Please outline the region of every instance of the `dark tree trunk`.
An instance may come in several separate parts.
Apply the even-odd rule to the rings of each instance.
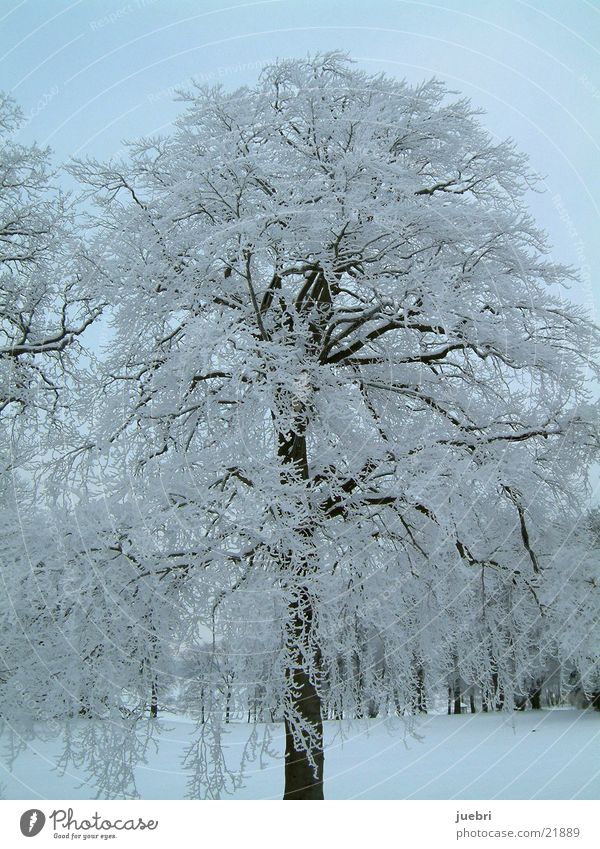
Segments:
[[[417,668],[417,676],[416,689],[417,695],[416,706],[417,712],[425,714],[427,713],[427,702],[425,690],[425,675],[423,667],[419,666]]]
[[[158,718],[158,687],[157,678],[153,673],[157,663],[157,648],[158,640],[155,627],[151,619],[148,616],[147,620],[150,633],[149,641],[151,650],[151,655],[143,663],[143,667],[147,668],[151,676],[150,709],[150,717],[154,719]]]
[[[158,690],[157,686],[156,681],[153,681],[151,687],[150,715],[151,718],[156,719],[158,716]]]
[[[474,694],[472,688],[471,691],[469,695],[470,709],[471,713],[473,714],[477,712],[476,707]]]
[[[461,714],[462,712],[461,695],[459,686],[455,684],[454,691],[454,714]]]
[[[284,581],[292,592],[292,599],[289,604],[286,640],[287,666],[285,672],[287,685],[284,706],[284,718],[286,737],[284,799],[323,799],[323,766],[324,762],[321,683],[321,656],[314,624],[315,614],[309,581],[303,581],[317,570],[317,551],[309,553],[314,527],[310,522],[294,529],[297,537],[307,543],[301,560],[293,550],[282,554]],[[310,476],[306,437],[309,415],[306,402],[313,390],[309,385],[301,385],[298,392],[283,388],[275,394],[277,412],[287,411],[289,415],[289,431],[277,430],[278,456],[282,464],[280,478],[283,485],[291,483],[293,492],[300,482],[304,482],[308,491]],[[309,338],[306,353],[317,362],[322,350],[323,337],[332,313],[332,299],[328,279],[322,271],[314,271],[302,286],[295,303],[295,310],[309,317]],[[280,297],[281,323],[292,332],[294,322],[293,313]],[[295,741],[293,732],[295,720],[304,728],[308,752]],[[258,315],[258,324],[263,341],[269,338]],[[271,292],[263,302],[260,310],[267,307]],[[280,418],[272,411],[273,420]],[[275,288],[282,288],[279,279]]]
[[[368,702],[367,707],[367,716],[372,719],[377,718],[379,714],[379,703],[375,699],[371,698]]]
[[[502,711],[505,705],[505,695],[502,686],[500,685],[498,672],[496,671],[492,673],[492,687],[495,698],[495,710]]]
[[[353,673],[356,697],[355,702],[355,718],[360,719],[364,718],[363,689],[363,679],[361,658],[357,652],[354,652],[352,657]]]
[[[454,675],[452,683],[452,695],[454,706],[454,714],[462,714],[462,684],[459,670],[458,657],[455,655],[453,659],[454,669]]]
[[[305,723],[309,723],[317,738],[317,744],[311,746],[310,753],[314,761],[314,767],[307,751],[296,747],[292,730],[292,724],[288,718],[284,719],[286,740],[285,759],[285,777],[284,800],[323,800],[323,767],[324,763],[323,744],[323,728],[321,714],[321,701],[319,695],[306,672],[300,669],[294,671],[293,680],[296,689],[294,707]]]
[[[230,723],[231,711],[232,689],[232,683],[234,678],[233,674],[231,677],[227,676],[226,683],[227,688],[226,695],[225,721],[225,725]]]
[[[490,704],[488,700],[487,694],[482,688],[481,697],[481,709],[483,713],[488,713],[490,708]]]
[[[541,710],[541,700],[542,688],[541,686],[534,689],[530,694],[530,698],[531,708],[534,710]]]
[[[314,633],[314,606],[308,589],[302,585],[302,579],[314,571],[317,563],[307,561],[294,563],[294,551],[289,551],[283,557],[284,574],[297,578],[292,584],[293,598],[288,607],[289,617],[286,642],[288,662],[286,670],[286,702],[284,706],[284,720],[286,739],[284,800],[323,800],[323,766],[324,762],[323,741],[322,699],[316,683],[320,680],[320,654]],[[304,405],[294,400],[293,407],[297,416],[290,434],[278,434],[278,453],[285,466],[280,478],[284,483],[290,480],[308,480],[309,474],[305,434]],[[293,732],[295,721],[304,728],[306,748],[296,744]],[[299,538],[309,541],[313,531],[312,525],[295,528]]]
[[[404,714],[405,708],[400,699],[399,691],[394,687],[393,696],[394,706],[397,716],[403,716]]]
[[[283,706],[286,739],[284,800],[300,799],[323,800],[323,766],[324,762],[323,741],[322,701],[314,680],[320,673],[320,659],[317,652],[311,658],[313,679],[303,666],[303,650],[310,646],[313,620],[313,609],[309,593],[301,589],[300,597],[290,604],[290,612],[293,618],[289,631],[287,647],[290,660],[286,673],[287,681],[287,706]],[[304,726],[307,748],[297,745],[293,735],[294,718]]]

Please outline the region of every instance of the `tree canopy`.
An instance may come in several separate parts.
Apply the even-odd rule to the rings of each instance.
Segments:
[[[566,561],[560,538],[582,508],[588,464],[597,450],[597,413],[589,388],[597,372],[598,335],[584,311],[570,303],[562,288],[575,273],[550,259],[546,239],[527,211],[527,192],[536,181],[511,141],[497,143],[482,127],[478,111],[435,79],[418,86],[358,70],[343,56],[333,53],[269,65],[254,88],[195,87],[181,97],[188,104],[171,135],[132,142],[122,162],[77,161],[70,167],[95,205],[80,258],[99,302],[110,304],[111,337],[74,409],[85,410],[85,439],[54,467],[62,479],[84,479],[93,505],[75,507],[62,536],[69,549],[69,568],[55,571],[86,622],[99,585],[115,592],[93,608],[99,624],[90,643],[72,653],[70,675],[85,681],[96,711],[128,711],[127,722],[147,714],[154,686],[165,673],[167,645],[210,644],[221,665],[207,663],[211,726],[217,736],[226,694],[209,677],[222,673],[224,656],[244,706],[257,699],[280,711],[286,728],[286,798],[322,798],[324,705],[360,717],[369,698],[400,712],[412,704],[425,674],[439,681],[456,668],[490,697],[512,702],[542,654],[557,655],[555,600]],[[196,749],[194,792],[218,793],[223,774],[208,776]],[[108,518],[103,528],[88,519],[101,494]],[[47,705],[62,687],[59,677],[43,686]],[[55,651],[67,632],[54,621]]]

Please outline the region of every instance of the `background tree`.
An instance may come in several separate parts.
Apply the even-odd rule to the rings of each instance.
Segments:
[[[457,647],[483,637],[471,667],[458,655],[465,680],[480,681],[510,704],[520,672],[506,657],[526,657],[545,605],[541,589],[557,575],[553,534],[546,534],[549,517],[575,514],[590,455],[596,450],[595,417],[586,386],[599,340],[582,311],[565,301],[560,286],[572,273],[548,259],[546,242],[526,211],[525,195],[534,180],[511,142],[493,143],[466,99],[453,100],[438,80],[416,86],[356,70],[339,54],[270,65],[254,89],[194,88],[173,135],[134,142],[123,162],[77,162],[72,168],[98,206],[87,251],[97,269],[98,298],[112,304],[112,336],[89,390],[90,441],[69,461],[89,482],[132,504],[133,556],[163,574],[154,603],[166,618],[156,633],[205,629],[222,647],[242,645],[251,632],[256,661],[244,654],[242,680],[262,681],[271,701],[281,705],[286,735],[284,799],[323,798],[323,707],[334,691],[358,713],[365,685],[401,712],[423,685],[425,658],[445,676],[457,665]],[[189,762],[196,770],[193,793],[208,779],[199,747]],[[211,722],[224,715],[223,687],[213,687]],[[177,576],[170,602],[160,589]],[[235,653],[226,666],[235,672]]]
[[[84,284],[83,269],[78,267],[75,249],[75,225],[73,202],[58,188],[56,172],[51,167],[49,149],[20,143],[18,137],[23,121],[22,113],[10,97],[0,92],[0,431],[1,447],[0,472],[3,482],[2,506],[7,518],[5,527],[10,539],[19,531],[19,512],[24,514],[31,508],[30,477],[42,457],[52,449],[52,439],[58,439],[64,425],[65,389],[75,373],[75,353],[81,353],[79,338],[102,311]],[[47,429],[50,424],[56,429],[50,435]],[[20,552],[25,553],[27,545],[23,542]],[[30,476],[22,475],[25,466]]]
[[[79,343],[82,335],[102,310],[86,285],[89,279],[84,262],[79,261],[76,247],[74,207],[71,199],[58,188],[58,176],[51,166],[49,149],[21,143],[18,136],[24,118],[13,100],[0,92],[0,447],[2,566],[0,570],[8,607],[4,608],[0,662],[3,697],[16,696],[15,708],[25,716],[33,717],[49,692],[44,692],[46,674],[36,676],[37,692],[24,696],[30,688],[20,685],[19,667],[25,655],[43,653],[44,631],[51,624],[55,605],[56,571],[45,574],[52,538],[47,526],[53,522],[32,485],[42,461],[65,436],[67,392],[82,364],[75,370],[75,361],[83,349]],[[39,596],[39,581],[46,585],[47,595]],[[19,641],[21,651],[16,651],[15,640]]]
[[[561,669],[565,690],[571,690],[574,702],[580,706],[591,707],[600,711],[600,642],[598,625],[600,605],[600,512],[597,507],[587,511],[565,534],[562,543],[565,567],[551,600],[554,616],[550,639],[555,639],[557,647],[556,652]]]
[[[68,253],[73,244],[73,211],[71,201],[56,185],[56,174],[51,170],[49,149],[18,143],[18,131],[23,119],[19,109],[9,97],[0,93],[0,410],[5,417],[8,412],[21,412],[25,409],[55,410],[66,364],[65,352],[99,314],[99,308],[82,286],[82,272],[75,269],[73,255]]]

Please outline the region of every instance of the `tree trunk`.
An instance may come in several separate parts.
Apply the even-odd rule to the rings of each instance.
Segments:
[[[314,761],[314,767],[307,751],[296,747],[294,739],[292,722],[286,717],[284,721],[286,738],[285,761],[285,777],[284,800],[323,800],[323,767],[324,763],[323,744],[323,730],[320,697],[306,672],[298,668],[293,675],[293,685],[295,690],[294,707],[305,723],[309,723],[319,742],[310,747],[310,754]]]
[[[530,693],[530,697],[531,708],[534,710],[541,710],[541,700],[542,686],[536,688]]]
[[[151,687],[150,715],[151,718],[156,719],[158,716],[158,690],[156,681],[153,681]]]
[[[286,739],[284,800],[300,799],[323,800],[323,768],[324,762],[323,741],[322,698],[319,690],[321,657],[314,626],[314,607],[309,588],[302,582],[317,569],[316,557],[307,552],[309,544],[300,557],[292,550],[282,554],[282,572],[293,595],[288,608],[289,615],[286,638],[286,694],[284,702],[284,719]],[[306,434],[308,419],[305,400],[310,393],[310,386],[301,386],[302,394],[295,394],[283,389],[276,395],[277,408],[290,411],[290,431],[277,430],[278,455],[283,467],[280,474],[282,484],[292,484],[294,490],[301,480],[306,486],[310,476],[307,452]],[[315,275],[311,285],[317,287],[319,294],[318,299],[331,307],[331,295],[324,275]],[[309,522],[295,528],[295,535],[304,542],[309,543],[314,531],[313,525]],[[316,349],[324,327],[311,324],[311,333]],[[321,324],[327,316],[320,311]],[[303,737],[304,747],[298,740],[299,735]]]
[[[458,657],[454,656],[454,677],[452,685],[454,708],[454,714],[462,714],[462,684],[458,664]]]
[[[226,695],[225,722],[225,724],[229,724],[231,715],[231,702],[233,693],[232,692],[232,683],[234,679],[234,674],[229,675],[229,673],[226,677],[226,688],[227,686]]]
[[[492,673],[492,688],[494,695],[494,706],[496,711],[503,711],[505,704],[505,695],[499,679],[499,675],[497,671]]]
[[[323,800],[323,767],[324,763],[322,709],[322,700],[313,680],[319,676],[320,656],[312,648],[313,607],[307,590],[300,589],[300,597],[290,604],[290,612],[293,618],[290,624],[287,643],[289,662],[286,672],[287,686],[287,703],[284,707],[284,719],[286,739],[284,800],[300,799]],[[299,724],[307,747],[296,744],[293,731]],[[312,680],[302,660],[306,653],[309,657],[313,675]]]
[[[427,701],[425,689],[425,674],[422,666],[418,666],[416,674],[417,679],[416,682],[416,689],[417,693],[416,708],[418,713],[427,714]]]
[[[454,689],[454,714],[462,714],[462,708],[460,686],[457,684],[455,684]]]
[[[154,719],[158,718],[158,686],[157,677],[153,673],[157,663],[157,646],[158,640],[155,627],[150,617],[146,617],[146,621],[148,621],[149,625],[150,636],[149,641],[151,649],[151,655],[145,662],[152,676],[151,684],[150,703],[150,717]]]

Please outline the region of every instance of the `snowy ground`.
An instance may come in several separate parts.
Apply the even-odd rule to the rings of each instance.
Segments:
[[[326,799],[598,799],[600,795],[600,713],[557,709],[508,715],[486,714],[424,717],[415,724],[420,740],[406,735],[403,722],[371,720],[343,726],[336,722],[327,722],[325,779]],[[18,758],[10,774],[4,757],[1,762],[0,788],[5,799],[82,799],[95,797],[93,785],[79,786],[84,776],[73,771],[61,777],[52,768],[59,752],[55,741],[37,742]],[[143,799],[171,799],[184,798],[187,773],[181,768],[181,756],[194,727],[186,718],[173,716],[161,721],[165,729],[158,752],[149,754],[148,763],[138,769],[138,787]],[[262,769],[256,763],[250,764],[244,786],[236,792],[234,798],[256,799],[281,798],[283,767],[280,755],[269,759]],[[228,764],[236,763],[250,732],[250,725],[234,724],[226,738]],[[273,747],[280,753],[283,741],[280,726],[273,726]]]

